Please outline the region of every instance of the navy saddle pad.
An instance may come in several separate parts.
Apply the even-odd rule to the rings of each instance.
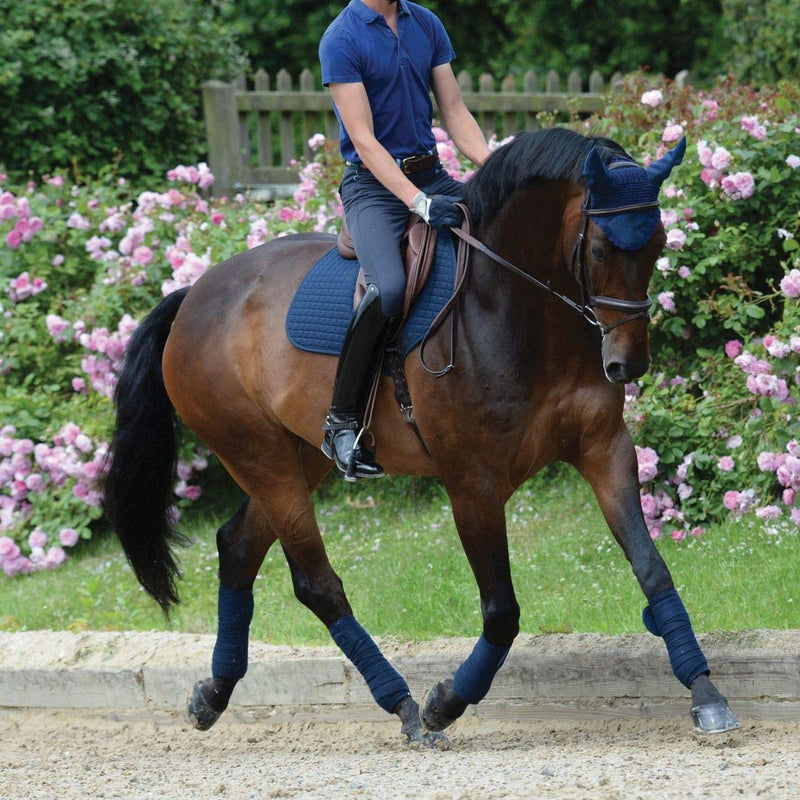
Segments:
[[[353,312],[353,300],[359,269],[358,260],[341,258],[335,246],[317,262],[300,285],[290,306],[286,321],[286,332],[291,343],[301,350],[339,356]],[[449,231],[439,230],[437,238],[434,260],[428,280],[412,307],[397,340],[397,346],[403,360],[423,338],[436,316],[453,294],[455,281],[456,261],[454,245]]]

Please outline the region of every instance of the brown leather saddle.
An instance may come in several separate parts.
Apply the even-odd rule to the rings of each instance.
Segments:
[[[437,233],[416,214],[410,213],[406,231],[401,242],[406,278],[406,289],[403,306],[402,321],[406,318],[410,309],[429,277],[434,259]],[[344,218],[337,240],[337,248],[342,258],[355,259],[356,255],[351,235]],[[354,309],[358,306],[366,290],[366,281],[362,268],[358,276],[354,297]]]
[[[402,318],[398,331],[405,320],[415,300],[422,290],[430,274],[435,254],[437,233],[415,213],[410,213],[406,231],[401,242],[406,278],[406,288]],[[426,452],[427,448],[415,421],[412,403],[401,357],[397,349],[390,343],[385,352],[384,365],[393,380],[396,401],[406,422],[414,431]],[[468,247],[463,239],[458,243],[456,263],[456,283],[452,297],[433,322],[427,335],[431,335],[452,312],[455,301],[465,281],[468,261]],[[357,257],[350,232],[343,217],[340,233],[337,238],[337,250],[343,258],[353,259]],[[365,413],[365,428],[370,426],[380,375],[380,369],[375,377]],[[359,270],[354,296],[354,309],[358,306],[366,290],[366,283],[363,270]],[[451,365],[436,373],[423,364],[428,371],[438,376],[447,374],[453,366],[455,342],[455,318],[453,315],[451,327]],[[471,227],[469,215],[466,207],[461,205],[463,217],[461,230],[467,234]]]

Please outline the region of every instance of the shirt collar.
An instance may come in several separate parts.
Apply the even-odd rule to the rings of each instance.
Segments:
[[[351,0],[349,6],[352,10],[361,20],[367,24],[372,23],[383,18],[383,16],[359,0]],[[405,4],[402,0],[397,0],[398,4],[398,16],[406,16],[410,13]]]

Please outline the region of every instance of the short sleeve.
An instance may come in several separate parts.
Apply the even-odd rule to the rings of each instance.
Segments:
[[[442,22],[435,14],[431,14],[433,21],[433,35],[434,53],[432,63],[432,67],[436,67],[453,61],[456,57],[451,42]]]
[[[319,57],[321,68],[323,85],[327,86],[331,83],[356,83],[363,82],[357,51],[348,37],[338,32],[328,32],[323,36],[319,46]]]

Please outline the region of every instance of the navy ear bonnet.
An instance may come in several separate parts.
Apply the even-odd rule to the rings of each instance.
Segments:
[[[674,167],[681,163],[686,147],[685,136],[671,151],[645,169],[624,155],[614,156],[610,164],[604,163],[597,148],[593,147],[587,155],[583,171],[588,194],[587,213],[600,227],[613,245],[623,250],[634,251],[644,247],[652,237],[660,221],[660,212],[658,206],[658,196],[661,185]]]

